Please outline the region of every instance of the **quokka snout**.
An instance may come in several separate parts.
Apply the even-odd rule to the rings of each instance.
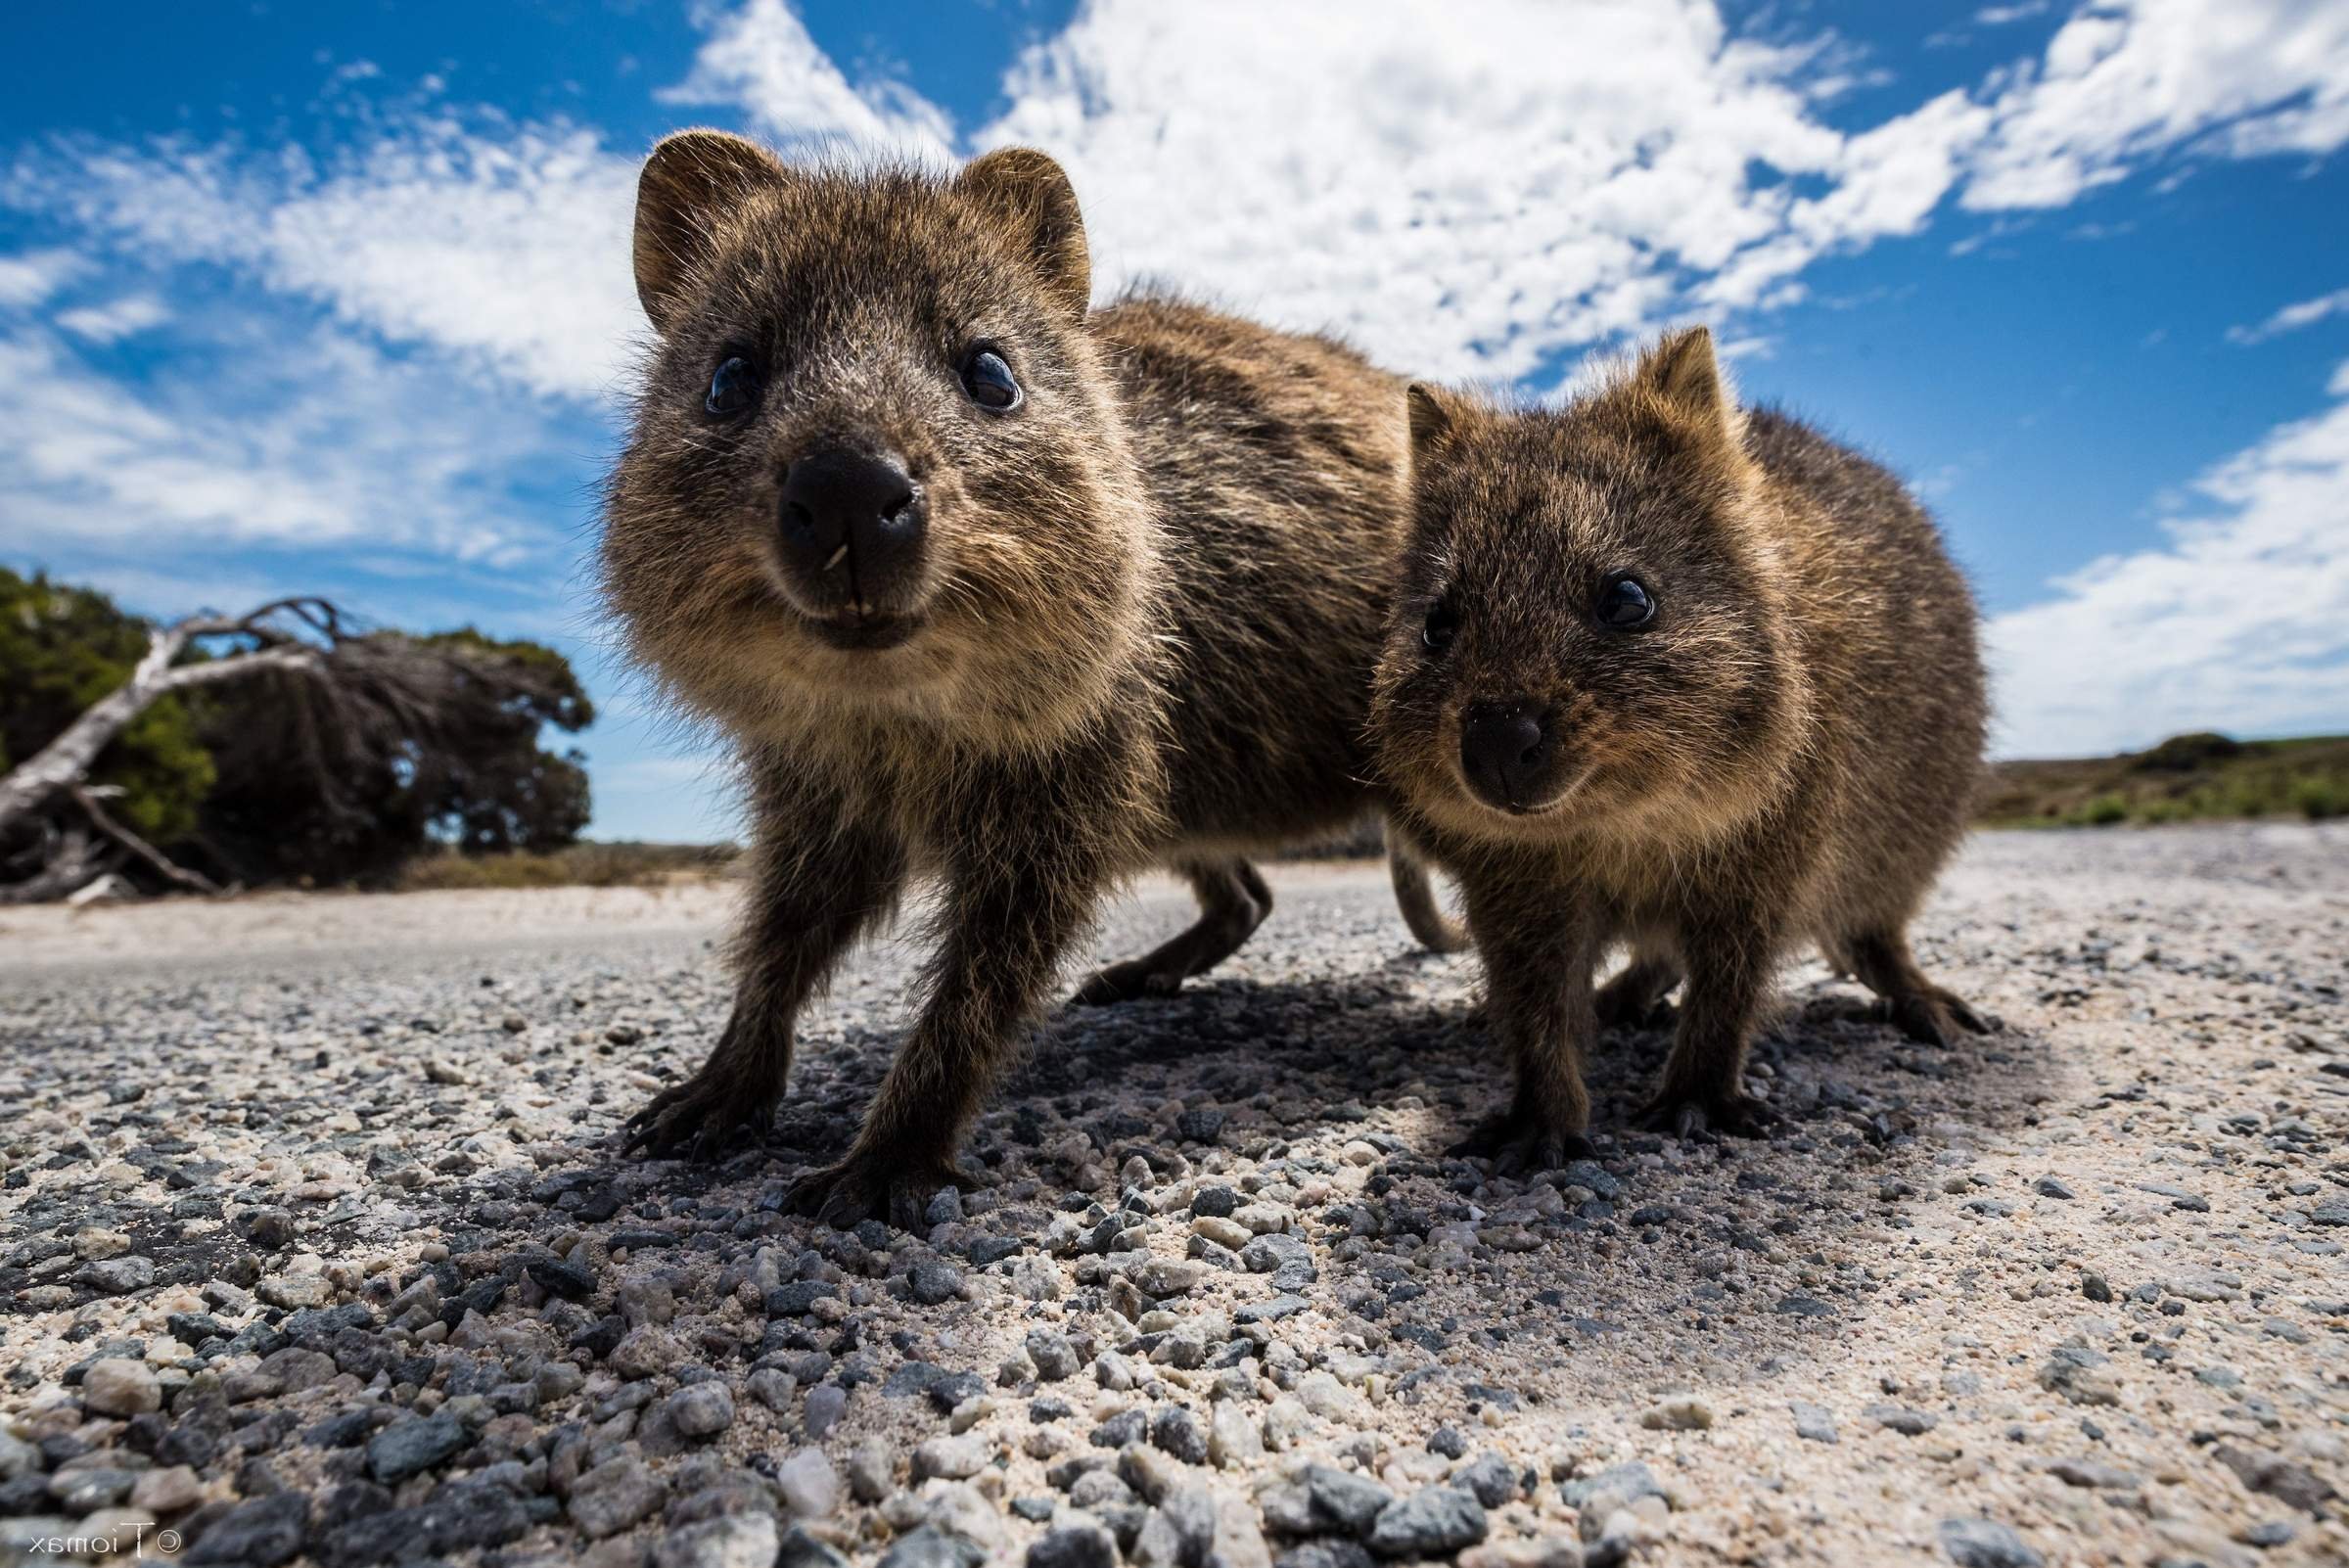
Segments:
[[[1372,702],[1373,741],[1400,805],[1397,828],[1457,878],[1487,973],[1491,1021],[1514,1064],[1514,1097],[1461,1146],[1520,1164],[1553,1165],[1584,1143],[1590,1110],[1581,1065],[1599,1023],[1635,1021],[1686,981],[1665,1080],[1641,1120],[1671,1131],[1754,1129],[1767,1114],[1741,1087],[1746,1044],[1777,961],[1808,940],[1877,992],[1910,1035],[1939,1040],[1984,1021],[1916,969],[1905,929],[1960,833],[1979,768],[1986,709],[1971,597],[1923,511],[1884,470],[1778,412],[1737,408],[1702,328],[1675,335],[1562,411],[1504,411],[1449,392],[1412,388],[1410,529]],[[1618,945],[1631,955],[1622,973],[1594,992],[1593,969]]]

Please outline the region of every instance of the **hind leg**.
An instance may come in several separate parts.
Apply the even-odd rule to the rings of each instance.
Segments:
[[[1597,1018],[1602,1027],[1637,1027],[1650,1022],[1666,995],[1684,978],[1679,961],[1666,954],[1635,952],[1630,964],[1599,989],[1594,999]]]
[[[1261,876],[1246,860],[1235,857],[1221,860],[1184,862],[1178,867],[1188,880],[1201,905],[1200,919],[1184,932],[1143,956],[1110,965],[1087,980],[1075,994],[1077,1004],[1095,1005],[1174,994],[1184,980],[1207,971],[1238,949],[1270,912],[1273,895]]]
[[[1916,964],[1904,935],[1896,929],[1848,937],[1842,947],[1855,975],[1888,1004],[1893,1022],[1911,1039],[1946,1046],[1956,1043],[1960,1029],[1976,1034],[1988,1034],[1993,1026],[1958,995],[1928,981]]]

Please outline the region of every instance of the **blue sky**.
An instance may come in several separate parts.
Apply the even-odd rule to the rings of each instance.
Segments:
[[[1939,513],[1988,610],[2004,753],[2087,754],[2201,726],[2257,734],[2349,729],[2349,7],[2301,0],[2155,0],[1939,6],[1690,0],[1574,4],[355,4],[331,7],[47,7],[16,20],[0,103],[0,562],[98,583],[152,615],[326,590],[376,622],[541,636],[577,657],[607,714],[589,737],[601,835],[699,839],[731,831],[718,748],[663,724],[596,629],[582,569],[629,356],[641,340],[625,247],[634,163],[665,130],[714,122],[793,147],[887,151],[945,161],[1021,140],[1063,158],[1085,205],[1102,293],[1153,276],[1290,326],[1337,328],[1398,370],[1556,395],[1586,356],[1681,319],[1715,322],[1746,392],[1812,415],[1910,476]]]

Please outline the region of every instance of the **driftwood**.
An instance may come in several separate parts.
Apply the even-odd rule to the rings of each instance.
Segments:
[[[326,599],[303,596],[273,601],[242,617],[196,616],[154,630],[149,649],[124,684],[93,705],[45,747],[0,779],[0,842],[32,832],[33,845],[13,857],[8,884],[0,886],[0,904],[49,901],[69,897],[132,859],[173,885],[207,894],[222,891],[208,879],[174,862],[111,815],[86,780],[100,754],[151,704],[171,693],[245,678],[270,669],[325,676],[328,653],[349,636],[342,612]],[[227,644],[212,658],[182,664],[189,651],[217,641]]]

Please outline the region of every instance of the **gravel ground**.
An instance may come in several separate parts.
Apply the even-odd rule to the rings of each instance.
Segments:
[[[697,1062],[726,1004],[714,947],[728,890],[278,899],[0,916],[0,1557],[54,1563],[78,1540],[195,1561],[971,1564],[1827,1562],[2339,1564],[2349,1559],[2340,1487],[2349,1447],[2349,833],[2297,826],[1976,837],[1917,932],[1927,969],[2005,1021],[2001,1034],[1949,1052],[1910,1045],[1817,966],[1797,970],[1753,1073],[1791,1125],[1774,1142],[1601,1138],[1604,1157],[1522,1185],[1439,1153],[1503,1086],[1473,1014],[1474,960],[1415,954],[1375,866],[1280,871],[1281,908],[1238,958],[1177,999],[1055,1017],[972,1139],[993,1188],[934,1203],[927,1233],[827,1231],[774,1208],[793,1173],[841,1149],[896,1038],[912,953],[894,944],[861,954],[805,1025],[798,1083],[768,1143],[714,1169],[613,1159],[620,1117]],[[1610,1035],[1592,1071],[1602,1133],[1637,1102],[1668,1042],[1656,1030]],[[1184,917],[1177,895],[1148,887],[1106,922],[1097,956],[1125,956]]]

